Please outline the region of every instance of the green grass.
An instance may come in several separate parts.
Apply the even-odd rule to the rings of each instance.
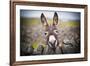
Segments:
[[[24,25],[34,26],[35,25],[40,25],[41,23],[40,19],[36,18],[21,18],[21,23]],[[63,22],[59,21],[59,26],[62,27],[66,27],[64,26],[70,27],[68,26],[72,27],[79,26],[81,24],[79,22],[71,21],[67,22]],[[53,22],[50,18],[48,21],[47,19],[48,24],[52,24]]]
[[[25,25],[31,25],[29,26],[34,25],[40,24],[40,20],[38,19],[31,18],[33,19],[26,18],[22,18],[20,19],[21,21],[20,22]]]
[[[70,22],[61,22],[60,26],[63,27],[67,26],[68,27],[73,27],[80,26],[80,23],[78,22],[72,21],[68,21]]]
[[[32,46],[34,49],[38,47],[38,42],[33,42]]]

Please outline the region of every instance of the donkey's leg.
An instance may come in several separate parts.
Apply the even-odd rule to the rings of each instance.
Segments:
[[[43,55],[44,54],[46,55],[50,54],[54,54],[55,53],[52,49],[52,48],[47,45],[46,46],[44,49]]]
[[[56,47],[56,54],[63,54],[63,50],[62,47]]]

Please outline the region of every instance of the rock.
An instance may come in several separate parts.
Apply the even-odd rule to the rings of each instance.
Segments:
[[[26,46],[22,46],[21,49],[21,56],[23,56],[32,55],[34,50],[35,49],[31,46],[25,45]]]

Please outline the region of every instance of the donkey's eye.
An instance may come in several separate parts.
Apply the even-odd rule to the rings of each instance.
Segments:
[[[48,32],[43,33],[47,36],[48,34]]]
[[[54,33],[58,34],[58,30],[54,30]]]

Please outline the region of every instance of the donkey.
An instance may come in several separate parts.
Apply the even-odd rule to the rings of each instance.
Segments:
[[[56,54],[56,49],[57,49],[57,47],[59,47],[59,50],[58,51],[60,50],[62,54],[63,52],[61,47],[59,47],[58,33],[59,33],[57,29],[57,25],[58,25],[58,14],[55,12],[53,17],[53,24],[50,24],[50,26],[47,21],[46,17],[44,15],[43,13],[41,14],[41,22],[43,26],[45,27],[44,29],[45,30],[45,33],[44,33],[46,37],[46,44],[48,48],[46,49],[46,54],[50,54],[51,53],[51,54]],[[47,50],[47,49],[49,49]],[[51,50],[51,51],[50,50]],[[49,51],[50,51],[50,52]]]

